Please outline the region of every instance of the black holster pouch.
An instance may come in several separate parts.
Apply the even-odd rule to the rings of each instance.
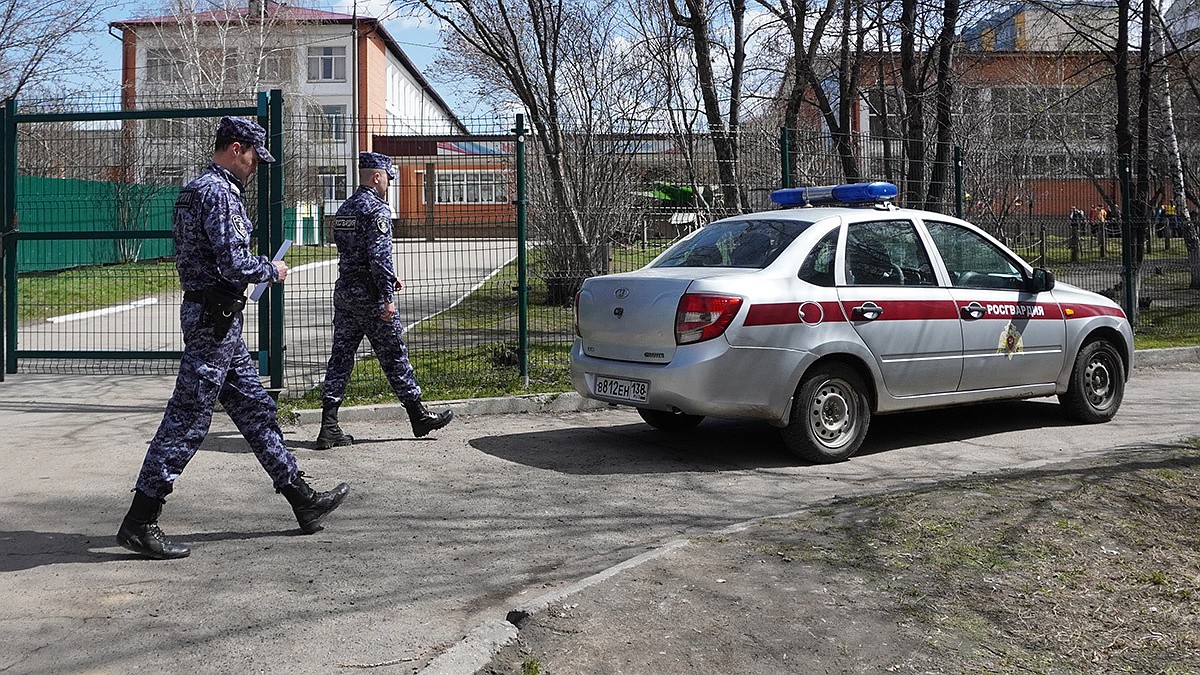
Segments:
[[[360,278],[364,286],[371,298],[378,299],[382,295],[378,286],[373,276],[369,272],[365,272],[360,275]]]
[[[185,299],[199,302],[205,315],[212,323],[215,335],[218,340],[223,340],[228,333],[236,316],[243,311],[247,300],[244,294],[240,294],[233,291],[217,287],[211,287],[203,290],[185,293]]]

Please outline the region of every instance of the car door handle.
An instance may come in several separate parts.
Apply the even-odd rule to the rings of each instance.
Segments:
[[[883,312],[883,308],[873,302],[866,302],[861,305],[853,309],[853,314],[856,319],[861,319],[869,321],[873,321],[879,318]]]
[[[987,310],[979,303],[974,301],[966,305],[961,307],[960,311],[964,318],[976,320],[983,318]]]

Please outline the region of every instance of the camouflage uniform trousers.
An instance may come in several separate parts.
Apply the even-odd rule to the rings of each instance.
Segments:
[[[324,381],[322,404],[327,407],[341,405],[353,366],[355,354],[364,336],[368,338],[393,391],[401,402],[412,402],[420,399],[422,394],[408,356],[407,346],[401,337],[403,328],[398,316],[387,322],[379,317],[380,309],[377,304],[335,303],[333,343]]]
[[[185,346],[175,387],[157,432],[150,444],[137,481],[137,488],[152,497],[162,499],[172,492],[174,482],[200,447],[211,425],[215,402],[219,401],[248,443],[259,462],[271,477],[277,489],[291,483],[298,473],[294,455],[285,446],[278,421],[276,404],[263,388],[255,365],[242,338],[243,316],[238,314],[224,339],[217,341],[210,321],[204,316],[200,304],[186,301],[181,306],[180,314]]]

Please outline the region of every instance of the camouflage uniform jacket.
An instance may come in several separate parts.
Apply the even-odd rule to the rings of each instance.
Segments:
[[[375,305],[394,302],[396,276],[392,259],[392,224],[390,206],[372,186],[361,186],[337,211],[334,227],[334,238],[339,254],[339,275],[335,289],[335,301],[342,299]]]
[[[278,280],[278,271],[266,256],[253,255],[249,249],[253,226],[244,206],[241,182],[225,168],[213,163],[182,189],[174,207],[173,224],[177,269],[183,291],[193,291],[218,286],[235,293],[244,293],[248,284]]]

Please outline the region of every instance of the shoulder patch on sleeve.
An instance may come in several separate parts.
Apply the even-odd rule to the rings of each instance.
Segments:
[[[381,211],[376,214],[375,218],[376,226],[381,234],[387,234],[391,232],[392,226],[392,222],[387,212],[385,211]]]
[[[183,188],[180,192],[175,203],[174,208],[178,209],[190,207],[194,203],[196,196],[196,190],[192,188]]]

